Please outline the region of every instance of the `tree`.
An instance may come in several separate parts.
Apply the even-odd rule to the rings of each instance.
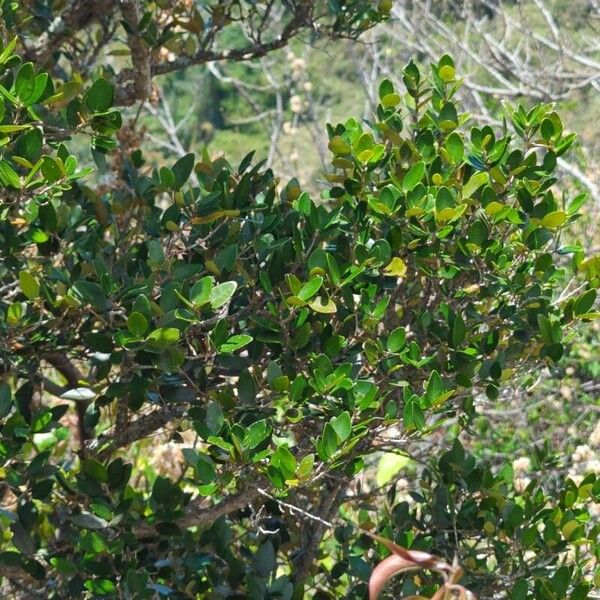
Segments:
[[[513,109],[508,116],[517,135],[474,125],[467,136],[454,96],[458,88],[453,60],[442,56],[426,78],[412,61],[403,71],[405,94],[386,79],[380,85],[378,107],[370,125],[354,119],[327,128],[333,168],[324,198],[313,200],[294,180],[283,183],[251,153],[236,167],[220,157],[185,155],[157,169],[148,168],[138,140],[132,139],[115,104],[136,91],[137,69],[130,88],[118,74],[60,83],[42,67],[19,57],[16,38],[2,50],[3,153],[1,162],[0,302],[0,452],[4,477],[0,568],[7,597],[241,598],[364,597],[371,568],[388,551],[362,531],[393,539],[404,547],[443,555],[449,563],[457,552],[467,572],[463,583],[477,594],[512,592],[512,598],[551,598],[551,590],[585,599],[598,531],[586,505],[600,499],[600,485],[592,473],[580,482],[566,481],[556,498],[535,482],[516,486],[512,471],[478,464],[457,439],[437,452],[430,442],[450,421],[455,431],[468,428],[482,394],[495,398],[504,383],[533,365],[559,362],[575,324],[593,319],[600,264],[576,245],[563,245],[561,235],[577,218],[585,197],[556,198],[555,162],[574,142],[550,105]],[[416,504],[399,495],[396,485],[378,489],[372,482],[372,458],[383,449],[416,456],[425,448],[420,490],[411,490]],[[68,150],[75,133],[89,135],[101,181]],[[158,434],[171,436],[169,467],[163,470],[148,460]],[[437,584],[425,577],[398,581],[398,593],[434,595]],[[93,9],[101,32],[115,17]],[[83,19],[90,11],[76,2],[66,14]],[[565,561],[568,550],[582,555],[575,568]],[[128,37],[134,63],[138,37]],[[551,459],[540,450],[539,465]]]

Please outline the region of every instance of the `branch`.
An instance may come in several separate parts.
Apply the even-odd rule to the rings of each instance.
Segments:
[[[28,572],[23,567],[15,565],[0,565],[0,581],[5,578],[11,583],[11,585],[25,591],[28,595],[27,598],[35,599],[43,597],[47,599],[47,595],[43,596],[39,589],[43,586],[43,582],[36,579]],[[4,586],[0,586],[0,591],[4,590]]]
[[[184,516],[175,523],[180,527],[185,528],[193,526],[204,526],[212,523],[221,517],[231,513],[237,510],[241,510],[260,495],[259,487],[264,484],[264,478],[260,477],[252,481],[252,485],[242,489],[239,493],[227,497],[223,500],[215,505],[211,506],[205,506],[206,498],[197,498],[188,505]],[[152,524],[144,523],[135,528],[135,533],[140,537],[156,533]]]
[[[578,167],[560,157],[556,161],[561,170],[580,182],[589,192],[592,197],[597,204],[600,205],[600,187],[583,173]]]
[[[309,575],[311,569],[314,565],[315,561],[314,559],[326,530],[330,528],[331,524],[330,522],[338,509],[344,498],[346,493],[347,481],[336,482],[330,491],[323,494],[318,513],[322,515],[317,523],[305,523],[302,529],[302,534],[305,539],[303,548],[292,575],[292,580],[296,585],[301,584]]]
[[[79,387],[79,382],[84,379],[84,377],[79,370],[70,360],[66,355],[61,352],[56,351],[54,352],[50,352],[43,355],[43,359],[51,365],[65,377],[70,388],[75,388]]]
[[[152,65],[152,75],[159,75],[183,69],[189,66],[224,60],[231,62],[246,61],[262,57],[275,50],[285,47],[302,27],[314,27],[312,16],[313,2],[304,2],[297,7],[293,17],[278,36],[271,41],[252,44],[240,48],[218,51],[214,51],[201,48],[192,56],[182,56],[173,61],[156,63]]]
[[[35,63],[45,64],[57,50],[77,32],[86,28],[96,19],[109,14],[114,0],[70,0],[66,5],[62,12],[54,19],[45,32],[41,34],[32,47],[28,48],[26,52],[28,59]]]
[[[75,388],[79,387],[79,382],[85,378],[79,370],[70,360],[66,355],[61,352],[56,351],[47,353],[43,356],[44,360],[50,364],[66,378],[68,384],[68,388]],[[81,451],[85,453],[87,435],[84,425],[84,420],[85,414],[89,401],[85,400],[75,400],[77,416],[77,422]],[[54,393],[60,390],[53,389],[52,394],[58,395]],[[46,385],[51,382],[45,381]]]
[[[189,111],[184,118],[178,123],[175,122],[169,103],[162,92],[160,90],[159,95],[162,112],[160,111],[149,102],[144,105],[150,114],[157,119],[169,139],[169,142],[162,141],[152,136],[148,137],[163,147],[169,148],[182,158],[188,151],[183,145],[179,136],[178,131],[186,118],[189,118]],[[199,186],[199,181],[197,175],[193,169],[190,179],[194,186]]]
[[[117,90],[116,104],[127,105],[133,104],[137,100],[145,100],[151,95],[151,57],[150,50],[137,30],[141,17],[141,12],[138,0],[121,0],[121,13],[127,28],[127,42],[131,53],[133,84]]]
[[[70,389],[70,386],[62,386],[57,384],[48,378],[44,377],[42,380],[43,391],[47,392],[56,397],[59,398],[67,391]]]
[[[174,420],[182,417],[186,409],[186,405],[176,405],[174,406],[165,406],[150,413],[139,417],[125,428],[120,430],[115,426],[87,444],[87,450],[96,454],[98,460],[103,460],[107,458],[116,450],[146,437],[160,429],[170,422]]]

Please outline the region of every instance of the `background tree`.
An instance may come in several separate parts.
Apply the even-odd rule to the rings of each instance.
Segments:
[[[326,129],[333,168],[321,198],[304,193],[296,180],[282,181],[250,152],[237,166],[204,151],[198,158],[171,140],[175,155],[155,168],[146,162],[136,121],[124,124],[118,105],[144,99],[151,90],[137,52],[155,74],[224,56],[217,32],[204,44],[203,32],[220,26],[235,58],[253,59],[279,44],[279,34],[265,24],[279,7],[283,38],[309,26],[308,16],[323,16],[325,33],[355,35],[388,11],[356,5],[214,6],[199,31],[175,30],[177,41],[201,43],[159,58],[179,8],[121,3],[123,26],[109,5],[65,4],[59,14],[27,20],[22,7],[4,3],[5,22],[23,32],[0,53],[3,103],[1,179],[0,356],[2,361],[0,454],[4,478],[0,564],[5,595],[16,597],[247,598],[364,597],[371,568],[389,551],[363,532],[377,533],[408,547],[459,560],[467,568],[464,584],[483,597],[586,598],[594,585],[598,530],[591,503],[599,501],[600,485],[593,474],[550,483],[529,479],[526,472],[554,467],[552,450],[540,446],[533,464],[491,465],[478,462],[463,443],[485,398],[496,399],[508,381],[526,377],[533,365],[558,363],[577,323],[592,321],[600,268],[597,257],[586,258],[580,245],[562,242],[567,229],[577,221],[585,195],[560,196],[555,185],[556,164],[574,142],[551,105],[510,109],[506,116],[514,133],[475,123],[469,133],[455,96],[459,88],[453,60],[446,55],[432,65],[429,77],[412,62],[402,72],[402,88],[385,79],[379,86],[376,112],[367,124],[353,118]],[[382,451],[414,459],[419,482],[408,490],[389,484],[390,474],[373,468]],[[438,583],[422,575],[398,580],[394,593],[433,595]],[[119,34],[128,46],[133,68],[102,62],[116,48]],[[87,166],[81,137],[90,141],[98,177]],[[155,116],[176,129],[167,104],[157,105]],[[186,2],[190,20],[200,8]]]

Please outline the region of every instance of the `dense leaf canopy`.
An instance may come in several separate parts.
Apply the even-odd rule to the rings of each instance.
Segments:
[[[15,54],[15,39],[1,53],[0,246],[0,454],[3,498],[0,573],[13,596],[58,598],[363,598],[371,567],[388,552],[361,531],[378,533],[408,547],[435,552],[451,560],[457,551],[466,570],[464,581],[472,590],[511,590],[511,598],[585,598],[592,584],[589,569],[599,528],[589,517],[585,503],[600,498],[600,485],[593,474],[550,497],[534,482],[516,489],[511,468],[493,469],[477,463],[457,439],[447,451],[432,454],[411,497],[393,487],[373,505],[378,490],[365,479],[380,449],[401,453],[440,434],[449,423],[467,429],[482,397],[496,398],[504,384],[532,366],[559,362],[576,323],[593,319],[600,264],[575,245],[563,244],[563,231],[577,219],[585,197],[563,198],[555,188],[555,162],[574,142],[551,105],[508,107],[503,131],[472,125],[452,99],[459,85],[451,57],[443,56],[427,76],[412,61],[403,71],[404,90],[382,81],[377,112],[369,123],[355,119],[327,127],[333,166],[322,197],[310,197],[295,180],[283,182],[251,152],[237,167],[218,156],[189,154],[157,168],[147,164],[142,150],[117,137],[122,125],[117,89],[108,74],[85,82],[61,81]],[[147,461],[157,435],[167,431],[182,457],[175,472],[161,473]],[[99,178],[68,150],[74,133],[89,136]],[[398,581],[403,594],[433,594],[436,581],[425,578]],[[563,564],[567,551],[585,554],[576,567]],[[544,565],[531,570],[531,552]]]

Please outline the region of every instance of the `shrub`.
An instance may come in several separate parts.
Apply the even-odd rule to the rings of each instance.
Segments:
[[[556,504],[533,485],[515,496],[509,473],[486,470],[466,454],[458,441],[425,471],[418,515],[389,488],[388,505],[369,506],[372,482],[362,483],[380,449],[408,452],[415,444],[428,444],[450,421],[466,429],[483,394],[496,399],[501,388],[529,367],[559,361],[575,323],[592,319],[599,269],[598,258],[585,259],[579,246],[563,245],[562,233],[576,218],[585,197],[556,198],[555,161],[573,142],[550,105],[510,109],[506,115],[516,134],[475,126],[465,135],[466,118],[451,99],[458,86],[451,58],[444,56],[426,79],[412,62],[404,69],[405,97],[384,80],[377,113],[369,125],[353,119],[328,129],[334,170],[323,198],[313,199],[293,181],[284,185],[250,153],[236,168],[221,158],[186,156],[156,170],[145,164],[141,149],[116,148],[119,179],[102,188],[63,144],[75,131],[90,134],[97,162],[109,161],[121,120],[110,81],[98,79],[83,92],[67,85],[55,89],[48,75],[14,57],[10,45],[2,54],[4,102],[0,250],[1,438],[4,485],[2,573],[12,594],[46,590],[48,597],[294,598],[363,597],[370,569],[372,543],[356,526],[394,538],[408,548],[466,556],[472,588],[512,589],[512,598],[552,598],[550,589],[577,589],[572,597],[585,598],[587,573],[560,565],[567,547],[594,539],[582,502],[600,496],[600,486],[591,475],[578,486],[570,483]],[[500,573],[496,579],[473,548],[487,536]],[[151,459],[158,434],[171,437],[163,468]],[[405,580],[404,593],[434,593],[429,580]],[[525,548],[546,554],[537,571],[526,572]],[[193,172],[200,185],[188,184]]]

